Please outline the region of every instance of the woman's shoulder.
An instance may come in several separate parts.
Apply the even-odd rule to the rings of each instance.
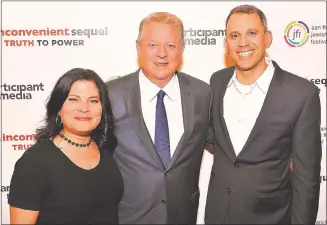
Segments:
[[[38,139],[34,145],[33,145],[24,152],[22,156],[19,160],[20,161],[35,163],[42,161],[46,161],[49,157],[50,156],[52,151],[48,151],[52,148],[54,148],[52,141],[48,138],[41,138],[43,139]]]

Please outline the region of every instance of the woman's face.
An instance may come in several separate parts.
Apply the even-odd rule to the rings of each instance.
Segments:
[[[63,124],[63,129],[68,132],[74,134],[83,136],[88,135],[98,126],[101,120],[102,111],[102,107],[99,95],[99,91],[96,85],[93,81],[81,80],[74,82],[69,93],[59,113],[61,120]]]

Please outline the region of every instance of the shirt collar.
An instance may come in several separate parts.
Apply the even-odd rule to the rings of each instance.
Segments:
[[[264,59],[268,66],[261,76],[252,84],[247,86],[252,89],[256,86],[265,94],[266,94],[270,85],[274,72],[275,69],[273,64],[271,60],[267,57]],[[236,79],[236,72],[235,69],[232,77],[228,84],[228,89],[233,83],[239,91],[240,88],[241,89],[242,84]]]
[[[161,89],[149,80],[145,75],[142,70],[143,69],[140,69],[139,76],[139,82],[142,94],[144,92],[144,96],[149,102],[156,98],[157,95],[160,90],[162,90],[166,93],[167,97],[173,101],[177,99],[178,96],[176,91],[179,91],[179,85],[178,78],[176,74],[174,74],[171,80]]]

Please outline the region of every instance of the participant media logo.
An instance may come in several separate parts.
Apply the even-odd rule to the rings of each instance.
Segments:
[[[300,47],[302,46],[308,41],[309,37],[310,31],[307,25],[302,21],[291,21],[287,26],[284,31],[284,38],[287,44],[292,47]]]
[[[28,100],[32,99],[34,91],[35,92],[39,92],[44,91],[44,85],[41,81],[41,83],[35,84],[12,84],[4,83],[0,85],[1,91],[0,99],[3,100]]]
[[[186,30],[184,30],[185,44],[188,45],[216,45],[217,43],[217,38],[223,37],[227,34],[226,33],[225,29],[214,29],[210,30],[206,29],[198,29],[190,28]]]

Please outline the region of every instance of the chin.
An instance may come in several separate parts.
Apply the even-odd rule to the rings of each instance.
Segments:
[[[86,127],[84,128],[79,127],[79,129],[76,129],[76,133],[82,136],[87,136],[91,134],[94,130],[95,128],[94,129],[89,127],[87,129]]]
[[[254,68],[256,64],[255,64],[251,62],[236,62],[235,64],[238,69],[242,71],[248,71]]]
[[[169,78],[172,77],[173,73],[174,75],[174,72],[160,71],[158,71],[155,75],[156,79],[160,80],[164,80]]]
[[[248,71],[254,68],[252,67],[254,66],[247,66],[239,65],[235,67],[239,68],[237,69],[243,71]]]

